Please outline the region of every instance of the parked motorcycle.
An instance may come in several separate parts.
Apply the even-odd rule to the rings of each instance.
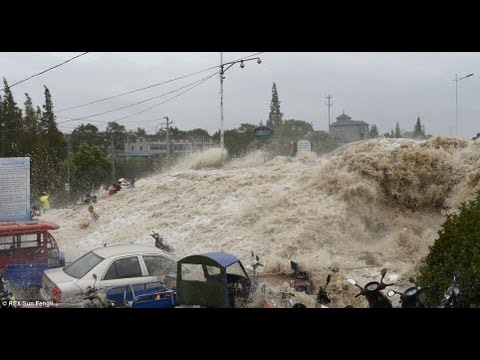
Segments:
[[[170,246],[164,243],[163,242],[163,238],[157,233],[153,231],[152,230],[152,234],[150,234],[155,240],[155,247],[167,252],[172,252],[173,250],[174,249]]]
[[[444,293],[444,297],[440,305],[440,308],[457,308],[461,307],[459,301],[460,294],[461,294],[459,285],[458,283],[460,276],[458,273],[453,273],[453,280],[452,285],[448,287],[446,291]]]
[[[327,304],[330,304],[331,300],[326,291],[326,289],[331,279],[330,273],[327,277],[326,283],[324,287],[320,287],[320,288],[317,295],[316,303],[316,307],[319,308],[328,308]]]
[[[100,294],[101,288],[97,288],[96,285],[97,278],[96,274],[93,274],[94,282],[93,286],[88,286],[85,291],[82,291],[74,295],[82,297],[82,301],[74,302],[67,302],[57,303],[53,306],[64,308],[109,308],[115,306],[115,302],[111,300],[107,299],[105,294]]]
[[[381,270],[381,277],[380,282],[373,281],[366,284],[363,288],[357,284],[355,280],[350,278],[346,280],[353,285],[357,286],[361,291],[354,297],[357,297],[361,295],[365,296],[369,304],[369,308],[392,308],[392,304],[388,297],[380,291],[384,289],[388,286],[394,285],[392,284],[387,284],[383,282],[386,272],[385,268]]]
[[[305,271],[301,271],[300,268],[299,264],[293,261],[291,261],[291,268],[294,272],[293,276],[295,277],[294,283],[294,287],[296,291],[302,292],[303,291],[308,295],[312,295],[314,292],[314,288],[312,280],[310,278],[309,274]]]
[[[423,308],[425,307],[419,298],[418,298],[422,291],[428,287],[422,287],[418,286],[414,278],[410,276],[409,281],[416,286],[409,288],[403,293],[396,290],[392,290],[388,291],[387,296],[391,297],[396,294],[400,295],[400,302],[402,308]]]

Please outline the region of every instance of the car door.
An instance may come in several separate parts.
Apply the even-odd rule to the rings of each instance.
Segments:
[[[143,259],[147,272],[148,272],[147,281],[162,281],[168,288],[174,287],[174,280],[176,277],[176,265],[175,261],[161,255],[155,255],[142,255]]]
[[[109,266],[101,279],[99,287],[104,289],[117,286],[132,284],[144,283],[148,281],[142,272],[139,256],[133,255],[131,256],[125,256],[114,260]]]

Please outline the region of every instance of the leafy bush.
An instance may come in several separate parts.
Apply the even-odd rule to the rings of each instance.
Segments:
[[[480,303],[480,191],[476,191],[476,199],[460,205],[458,214],[448,214],[438,233],[439,236],[431,247],[425,262],[421,267],[418,282],[423,286],[431,286],[424,294],[426,305],[431,306],[440,303],[444,292],[451,283],[453,278],[452,273],[457,271],[460,275],[460,287],[461,293],[460,302],[463,307],[478,307]]]

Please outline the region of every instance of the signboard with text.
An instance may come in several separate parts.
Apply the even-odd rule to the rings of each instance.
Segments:
[[[26,221],[30,220],[30,157],[13,157],[11,158],[0,158],[0,220],[9,220]]]
[[[261,126],[254,128],[252,131],[252,136],[257,140],[261,141],[265,141],[269,139],[274,133],[275,132],[271,129],[265,126]]]
[[[307,152],[311,152],[311,145],[310,141],[306,140],[300,140],[299,142],[298,140],[297,147],[298,153]]]

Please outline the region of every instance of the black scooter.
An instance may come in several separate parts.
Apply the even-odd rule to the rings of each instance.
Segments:
[[[447,289],[444,293],[444,297],[440,305],[440,308],[459,308],[461,307],[459,302],[460,292],[460,288],[458,282],[460,275],[457,273],[453,273],[453,282],[451,286],[447,288]]]
[[[409,281],[416,286],[408,288],[404,293],[402,293],[396,290],[392,290],[388,291],[387,296],[391,297],[396,294],[400,295],[400,302],[402,308],[425,308],[424,304],[423,304],[419,298],[418,298],[422,291],[428,287],[422,287],[418,286],[414,278],[410,276]]]
[[[355,280],[350,278],[346,280],[353,285],[357,286],[362,291],[354,297],[357,297],[361,295],[365,296],[369,304],[369,308],[392,308],[392,302],[380,291],[394,284],[386,284],[382,281],[386,274],[386,270],[385,268],[381,270],[381,277],[380,282],[373,281],[366,284],[363,288],[357,284]]]
[[[157,233],[153,231],[152,230],[152,234],[150,234],[155,240],[155,247],[156,247],[167,252],[172,252],[173,250],[173,248],[172,247],[168,245],[163,243],[163,238]]]
[[[324,287],[320,287],[317,296],[316,303],[316,307],[319,308],[328,308],[327,304],[330,304],[331,300],[327,292],[326,293],[326,289],[331,279],[330,273],[327,277],[326,283]]]
[[[301,271],[298,263],[294,261],[291,261],[291,268],[294,272],[293,275],[295,278],[294,282],[294,286],[295,290],[300,292],[304,291],[308,295],[314,295],[314,286],[309,274],[305,271]]]

